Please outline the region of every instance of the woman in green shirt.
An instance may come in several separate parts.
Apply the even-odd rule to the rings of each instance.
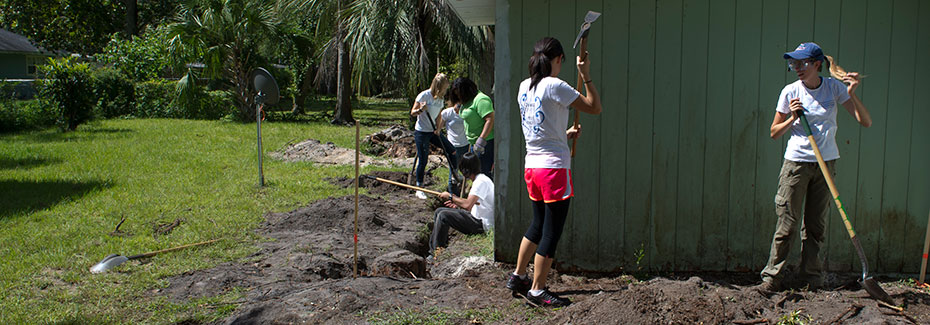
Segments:
[[[493,179],[494,147],[494,135],[493,131],[494,115],[493,103],[489,96],[479,91],[476,84],[468,78],[457,78],[452,84],[450,94],[450,101],[455,105],[460,107],[460,114],[464,121],[466,136],[472,151],[478,155],[482,166],[482,173]]]

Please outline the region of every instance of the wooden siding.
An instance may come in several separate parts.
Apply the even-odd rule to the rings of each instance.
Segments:
[[[759,271],[766,262],[776,219],[773,201],[787,136],[775,141],[768,136],[776,99],[783,86],[797,78],[786,70],[781,54],[804,41],[816,41],[846,69],[867,75],[857,93],[869,109],[874,122],[872,128],[862,128],[841,108],[837,140],[842,158],[837,162],[837,186],[874,270],[886,273],[917,273],[930,202],[930,128],[923,124],[930,116],[930,8],[929,1],[807,0],[580,0],[576,1],[498,0],[496,14],[496,71],[497,195],[495,255],[498,260],[512,262],[532,214],[523,179],[524,145],[515,98],[520,81],[528,77],[527,66],[534,42],[545,35],[559,38],[570,58],[577,54],[571,47],[584,14],[590,9],[604,13],[592,28],[589,50],[593,61],[592,76],[602,96],[604,111],[600,116],[582,115],[583,134],[572,166],[576,193],[556,256],[559,268],[597,271],[636,270],[688,271],[699,270]],[[860,265],[832,202],[823,254],[829,271],[856,271]],[[561,79],[576,84],[576,68],[564,63]],[[800,244],[795,244],[791,257],[796,260]]]

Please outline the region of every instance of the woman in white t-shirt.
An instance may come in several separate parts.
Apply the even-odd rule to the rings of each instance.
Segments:
[[[452,146],[454,151],[454,156],[450,157],[454,161],[450,162],[450,166],[456,166],[466,152],[468,152],[469,144],[465,132],[464,120],[460,115],[461,105],[457,105],[447,108],[440,113],[438,127],[440,130],[444,127],[447,129],[446,138]],[[454,170],[450,170],[450,182],[448,191],[454,193],[458,193],[457,184],[453,182],[454,174]]]
[[[444,106],[444,97],[450,85],[450,83],[446,75],[438,72],[432,80],[430,88],[419,93],[413,106],[410,113],[413,116],[417,117],[414,133],[418,159],[415,171],[416,184],[422,188],[425,168],[429,160],[430,144],[435,145],[445,152],[447,156],[451,153],[451,144],[445,139],[438,135],[438,130],[436,126],[438,116]],[[416,196],[422,199],[427,199],[426,194],[421,191],[417,191]]]
[[[798,80],[783,87],[776,106],[776,111],[770,130],[770,137],[777,139],[791,130],[787,145],[775,200],[775,208],[778,218],[767,264],[761,273],[762,282],[758,289],[769,292],[782,290],[785,267],[792,240],[797,231],[797,223],[803,219],[801,251],[801,260],[797,274],[813,289],[823,285],[822,262],[818,254],[824,240],[825,224],[831,193],[820,169],[817,160],[797,112],[803,111],[809,121],[813,136],[831,173],[835,174],[835,162],[839,155],[835,137],[837,129],[836,116],[840,105],[864,127],[869,127],[872,122],[868,111],[854,92],[859,84],[858,73],[852,72],[847,73],[834,63],[831,57],[825,55],[816,43],[802,43],[792,52],[783,53],[790,69],[796,72]],[[825,78],[818,75],[824,65],[829,65],[833,78]]]
[[[465,154],[457,167],[467,179],[472,180],[472,186],[467,196],[459,197],[449,192],[440,193],[440,197],[445,203],[446,207],[435,210],[434,215],[434,225],[430,240],[430,256],[426,259],[431,261],[436,249],[447,245],[449,228],[453,228],[467,235],[479,234],[492,231],[494,223],[494,185],[492,180],[487,176],[481,173],[481,165],[480,158],[475,154],[470,152]]]
[[[601,102],[590,76],[590,65],[586,53],[581,54],[587,58],[577,57],[576,63],[584,83],[587,96],[581,96],[579,92],[558,77],[565,57],[561,44],[555,38],[547,37],[536,42],[529,66],[530,77],[521,83],[517,98],[522,118],[522,128],[526,144],[525,179],[534,214],[534,218],[521,243],[515,272],[509,278],[506,287],[524,295],[536,304],[556,307],[570,304],[569,300],[558,296],[547,289],[546,284],[556,249],[568,212],[570,198],[574,195],[570,168],[571,158],[568,140],[580,136],[580,127],[566,130],[569,120],[570,107],[591,114],[600,114]],[[534,274],[531,280],[526,273],[526,268],[534,252]]]

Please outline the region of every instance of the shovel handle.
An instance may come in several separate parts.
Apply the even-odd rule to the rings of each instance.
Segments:
[[[801,109],[797,114],[801,120],[801,124],[807,133],[808,140],[812,147],[819,165],[833,197],[838,210],[844,222],[847,231],[857,251],[862,265],[864,279],[867,274],[868,267],[865,255],[857,237],[853,227],[840,200],[839,194],[832,176],[827,167],[814,137],[806,116]]]
[[[442,193],[434,191],[420,187],[410,185],[390,180],[378,177],[367,175],[360,176],[365,178],[377,180],[382,182],[399,186],[410,189],[422,191],[426,193],[432,194],[438,196]],[[475,205],[479,205],[481,204],[475,201]]]
[[[126,257],[130,260],[142,258],[149,257],[162,253],[174,251],[191,247],[199,246],[208,244],[213,243],[222,239],[223,238],[220,238],[207,241],[185,245],[166,249],[150,252],[132,256]]]
[[[579,55],[582,61],[586,60],[587,52],[587,35],[583,35],[581,39],[580,43],[580,48]],[[580,93],[584,87],[584,81],[580,71],[580,69],[577,74],[577,83],[576,90]],[[579,122],[580,114],[576,108],[574,111],[574,118],[573,127],[577,128],[579,126]],[[571,157],[575,157],[577,141],[577,137],[572,139],[571,153]]]
[[[415,190],[423,191],[423,192],[432,194],[437,196],[441,194],[440,192],[434,191],[420,187],[406,184],[378,177],[366,175],[361,176],[363,177],[371,179],[398,186]]]

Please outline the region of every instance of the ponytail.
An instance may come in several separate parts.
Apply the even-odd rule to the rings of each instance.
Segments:
[[[550,37],[545,37],[536,42],[533,54],[529,61],[529,70],[531,81],[529,89],[534,89],[542,79],[551,75],[552,71],[552,60],[565,54],[560,43],[557,39]]]
[[[827,61],[829,66],[829,70],[832,77],[838,80],[842,81],[846,77],[847,71],[835,63],[835,59],[829,55],[825,55]]]
[[[543,53],[538,52],[533,54],[529,61],[529,70],[530,74],[531,82],[529,89],[532,90],[543,78],[551,75],[551,60]]]

